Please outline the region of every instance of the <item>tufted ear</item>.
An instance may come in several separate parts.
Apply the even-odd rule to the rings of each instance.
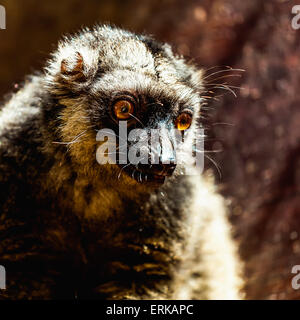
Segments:
[[[45,68],[45,79],[44,79],[46,88],[53,94],[57,96],[64,96],[68,93],[72,92],[76,93],[81,91],[92,82],[99,68],[99,54],[98,49],[92,48],[88,46],[84,46],[77,43],[70,43],[67,41],[60,43],[58,49],[52,55],[52,59],[49,60]]]
[[[60,70],[63,77],[67,80],[79,82],[82,82],[86,80],[86,77],[84,72],[85,70],[84,60],[82,55],[78,52],[74,52],[76,53],[72,56],[68,58],[61,61],[61,65]]]

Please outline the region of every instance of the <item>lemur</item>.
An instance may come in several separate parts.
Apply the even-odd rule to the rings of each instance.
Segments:
[[[105,128],[117,132],[120,121],[126,121],[127,129],[159,129],[163,127],[168,131],[174,130],[184,134],[183,147],[192,148],[190,136],[201,126],[202,91],[204,87],[202,71],[173,52],[168,44],[160,43],[146,35],[139,35],[114,27],[104,25],[83,29],[76,34],[64,37],[42,71],[26,78],[23,87],[0,108],[0,262],[7,270],[7,289],[0,291],[0,299],[240,299],[242,284],[241,265],[231,233],[223,198],[216,192],[213,180],[185,162],[177,163],[171,158],[168,164],[159,157],[158,163],[121,165],[117,163],[98,164],[96,153],[102,142],[97,139],[97,132]],[[168,139],[176,147],[171,134]],[[191,173],[185,174],[188,165]]]

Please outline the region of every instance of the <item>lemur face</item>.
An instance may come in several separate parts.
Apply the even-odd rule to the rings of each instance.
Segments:
[[[61,43],[47,69],[47,83],[51,93],[63,107],[60,115],[62,139],[71,141],[87,136],[81,143],[81,151],[76,143],[69,145],[70,151],[77,160],[92,157],[100,162],[106,158],[114,175],[119,178],[124,175],[139,184],[162,184],[166,177],[173,175],[181,153],[181,158],[187,157],[186,150],[192,154],[192,139],[197,125],[200,109],[201,74],[193,67],[188,65],[180,58],[174,56],[169,46],[160,44],[147,37],[139,36],[116,29],[110,29],[109,39],[107,35],[107,26],[90,31],[86,30],[76,37]],[[103,135],[97,140],[99,130]],[[102,152],[97,153],[100,144]],[[106,139],[101,139],[106,133]],[[182,158],[180,164],[185,163]]]

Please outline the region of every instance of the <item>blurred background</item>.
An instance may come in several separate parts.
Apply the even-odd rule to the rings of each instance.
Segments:
[[[206,146],[207,150],[223,150],[209,155],[220,168],[221,176],[212,161],[207,162],[207,167],[215,171],[218,185],[230,209],[230,218],[235,228],[235,235],[240,245],[240,252],[246,266],[246,291],[248,299],[300,299],[300,290],[294,290],[291,285],[292,276],[291,270],[294,265],[300,265],[300,51],[300,30],[294,30],[291,26],[292,15],[291,10],[298,1],[271,0],[84,0],[41,1],[37,0],[0,0],[0,4],[6,7],[7,30],[0,30],[0,95],[16,90],[25,75],[41,69],[62,34],[72,32],[85,25],[90,26],[96,23],[110,23],[138,32],[150,33],[159,40],[171,43],[176,51],[206,70],[209,95],[210,116],[207,122],[209,136]],[[227,66],[245,70],[245,72],[220,72]],[[227,83],[236,96],[220,83]],[[236,74],[236,77],[223,77],[228,74]]]

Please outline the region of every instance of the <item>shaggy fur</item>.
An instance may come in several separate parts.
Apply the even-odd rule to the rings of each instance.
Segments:
[[[135,34],[107,26],[96,27],[92,30],[86,29],[73,36],[64,38],[48,63],[45,72],[28,78],[23,86],[0,110],[0,264],[7,268],[7,290],[0,292],[0,298],[15,299],[91,298],[122,299],[170,298],[181,299],[239,299],[241,283],[239,262],[221,197],[214,192],[213,181],[197,175],[183,175],[185,165],[177,165],[175,172],[156,190],[134,180],[116,165],[99,165],[96,160],[96,151],[99,144],[96,140],[96,132],[102,128],[118,129],[111,116],[111,108],[114,97],[124,94],[134,96],[140,102],[135,127],[157,128],[162,122],[170,128],[181,111],[187,111],[194,117],[188,135],[201,124],[200,114],[202,82],[201,72],[174,54],[168,45],[159,43],[146,36]],[[189,147],[190,141],[188,137],[184,144]]]

